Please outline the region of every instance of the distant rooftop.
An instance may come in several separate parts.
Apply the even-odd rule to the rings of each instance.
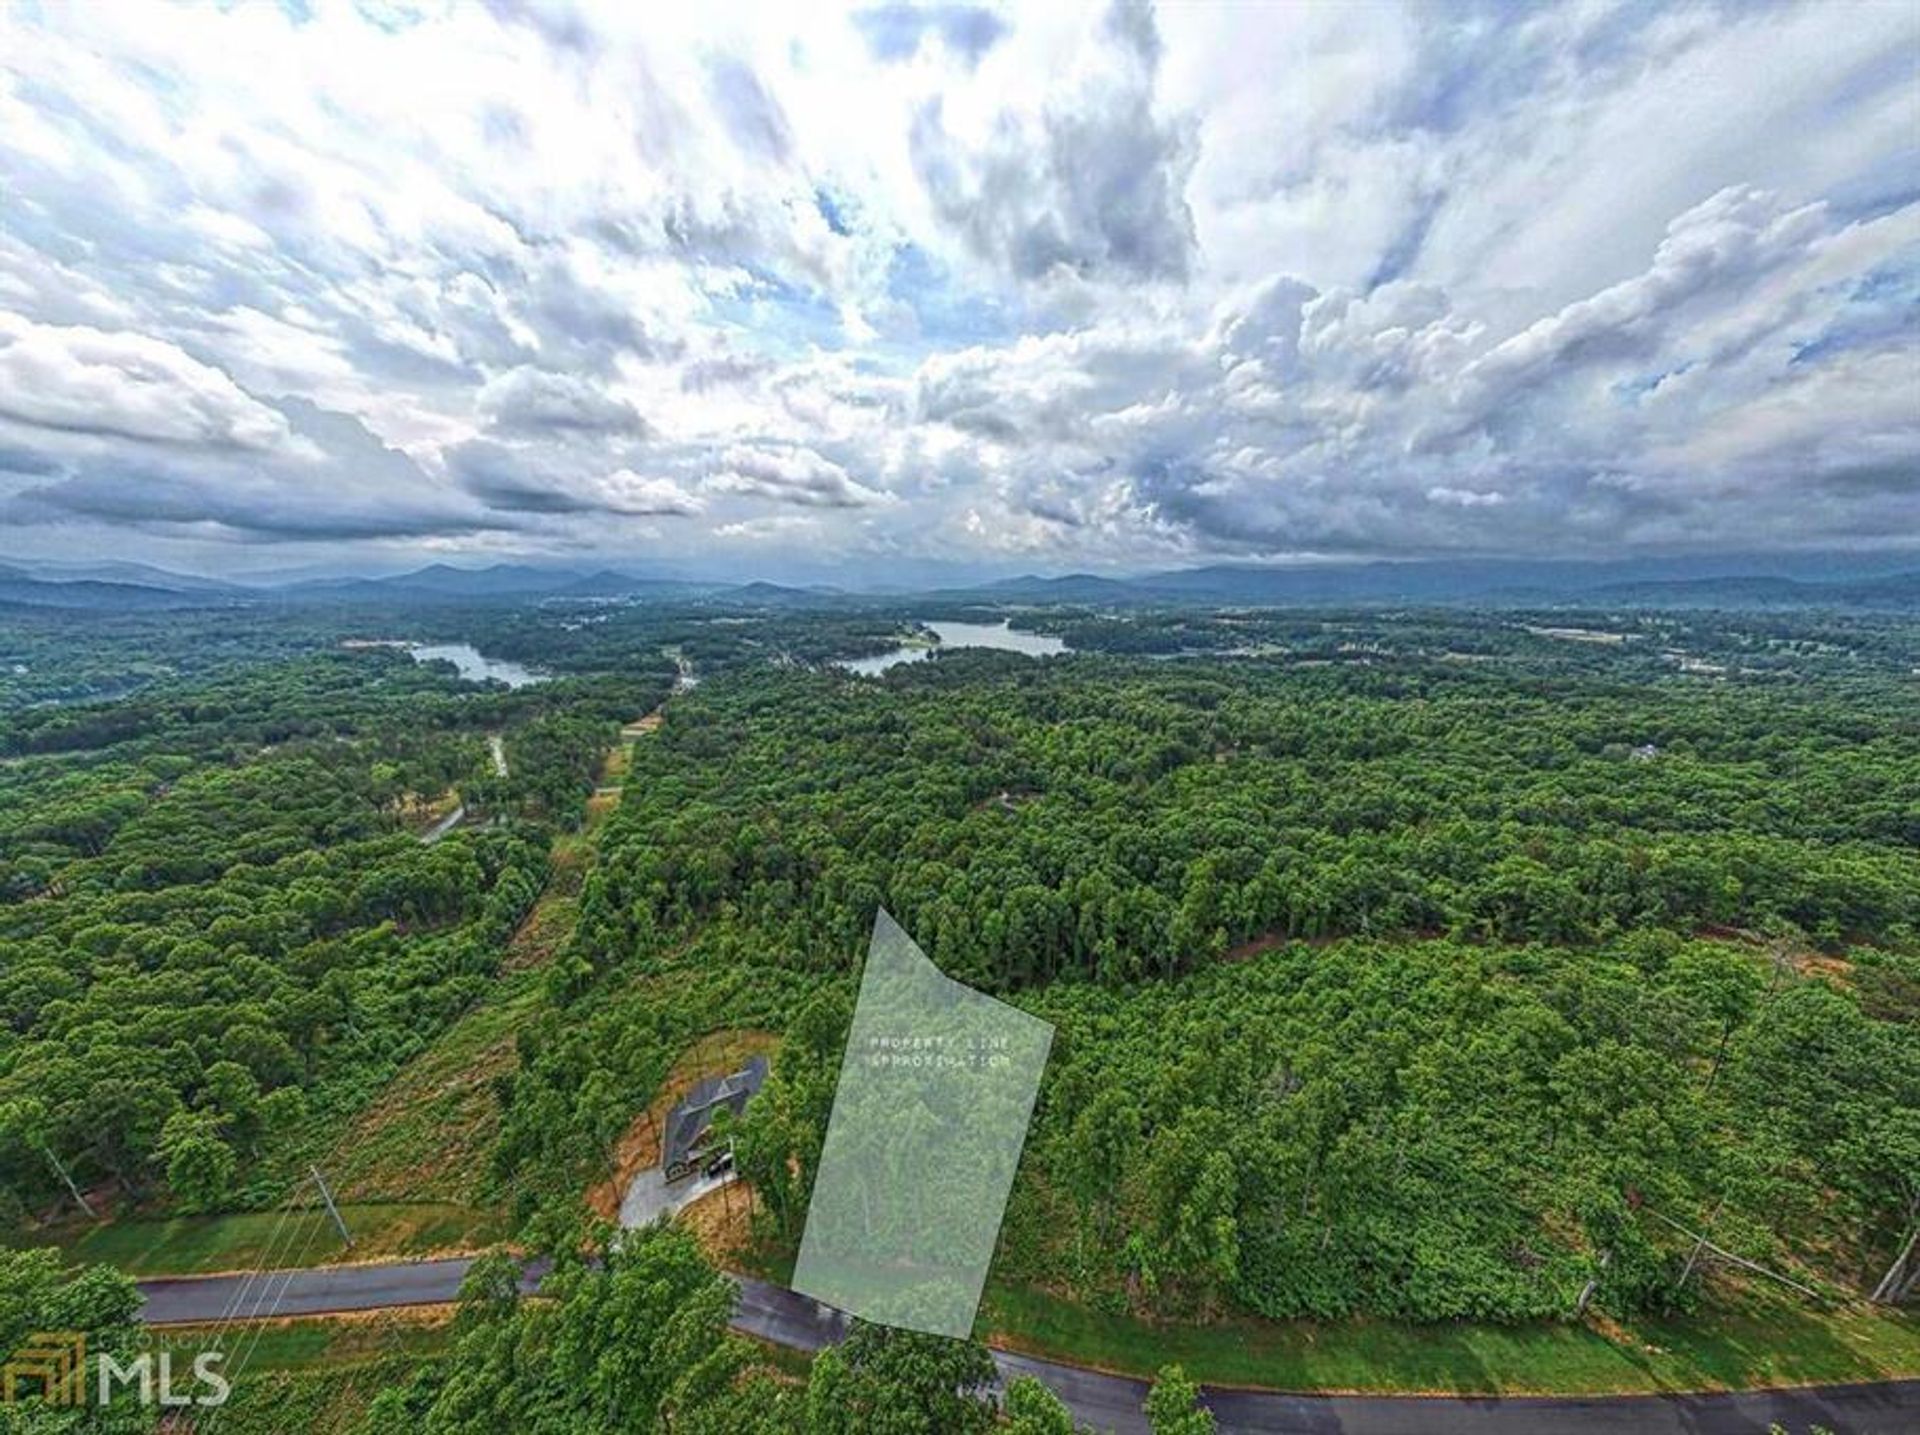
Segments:
[[[704,1078],[689,1089],[667,1117],[663,1161],[665,1177],[672,1180],[685,1173],[716,1112],[724,1107],[737,1115],[741,1113],[750,1097],[761,1088],[769,1071],[765,1056],[753,1056],[743,1069],[729,1074]]]

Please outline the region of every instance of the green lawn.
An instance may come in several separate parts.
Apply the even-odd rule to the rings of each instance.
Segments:
[[[505,1233],[497,1213],[448,1204],[346,1204],[341,1212],[356,1241],[351,1249],[344,1248],[325,1210],[276,1212],[184,1217],[165,1220],[123,1220],[94,1225],[69,1223],[35,1232],[7,1234],[12,1244],[57,1245],[75,1259],[109,1263],[133,1275],[194,1274],[251,1269],[392,1258],[479,1248],[499,1241]]]
[[[1920,1320],[1860,1310],[1823,1314],[1775,1305],[1685,1319],[1636,1321],[1612,1340],[1584,1327],[1535,1325],[1509,1327],[1462,1323],[1425,1326],[1386,1322],[1224,1322],[1208,1325],[1155,1324],[1100,1314],[1029,1288],[990,1286],[976,1331],[994,1344],[1144,1376],[1168,1361],[1179,1361],[1193,1377],[1212,1383],[1296,1390],[1473,1393],[1609,1393],[1861,1381],[1920,1375]]]

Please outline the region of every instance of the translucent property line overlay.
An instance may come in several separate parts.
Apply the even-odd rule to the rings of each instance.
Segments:
[[[793,1289],[871,1321],[952,1337],[969,1336],[1053,1037],[1052,1025],[944,976],[884,910],[878,912],[793,1280]]]

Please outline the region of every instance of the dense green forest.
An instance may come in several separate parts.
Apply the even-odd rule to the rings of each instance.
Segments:
[[[605,840],[549,1031],[531,1033],[508,1107],[502,1161],[554,1169],[570,1148],[603,1149],[636,1096],[698,1022],[775,1020],[801,987],[843,996],[876,906],[885,904],[947,972],[1029,1005],[1061,1028],[997,1267],[1123,1309],[1515,1319],[1568,1315],[1584,1299],[1627,1310],[1691,1303],[1686,1242],[1667,1222],[1852,1290],[1872,1290],[1913,1227],[1920,1012],[1920,712],[1897,674],[1828,688],[1674,678],[1658,686],[1421,660],[1288,668],[1252,661],[1200,669],[956,653],[870,681],[827,673],[737,673],[676,700]],[[754,1109],[762,1188],[791,1239],[830,1094],[839,1011],[815,1042],[790,1042],[776,1090]],[[655,987],[702,996],[648,1005],[660,1052],[637,1043],[626,994]]]
[[[159,682],[119,701],[21,708],[1,718],[0,826],[0,1179],[15,1218],[61,1197],[62,1170],[84,1188],[106,1183],[109,1198],[193,1211],[275,1199],[298,1155],[369,1098],[406,1058],[486,991],[503,945],[546,881],[548,833],[577,823],[618,723],[656,705],[671,681],[670,663],[618,677],[558,681],[516,691],[476,687],[390,651],[317,648],[283,659],[272,634],[219,675]],[[459,818],[443,836],[429,826],[457,805]]]
[[[997,1253],[994,1276],[1115,1317],[1530,1321],[1715,1309],[1764,1276],[1700,1257],[1702,1237],[1827,1301],[1911,1299],[1920,1268],[1920,712],[1915,629],[1894,618],[1730,613],[1045,611],[1014,616],[1077,649],[1049,661],[965,649],[862,678],[834,660],[884,652],[939,617],[998,620],[1004,612],[875,603],[820,612],[691,602],[417,611],[372,628],[365,611],[5,617],[0,642],[20,670],[0,692],[0,1191],[17,1226],[72,1208],[65,1181],[122,1213],[263,1210],[454,1023],[508,991],[502,954],[548,882],[556,836],[578,827],[623,724],[659,707],[662,721],[635,741],[550,959],[514,975],[510,1063],[487,1081],[490,1196],[518,1222],[521,1249],[560,1255],[559,1302],[517,1298],[506,1257],[478,1268],[446,1360],[430,1359],[366,1413],[366,1429],[601,1428],[610,1400],[682,1429],[882,1429],[880,1411],[946,1429],[985,1419],[976,1348],[902,1345],[871,1329],[800,1378],[724,1333],[724,1290],[690,1244],[670,1233],[618,1243],[586,1221],[581,1195],[694,1041],[733,1028],[780,1034],[773,1079],[737,1131],[771,1262],[798,1239],[873,911],[884,905],[945,971],[1046,1017],[1058,1034]],[[538,666],[546,680],[509,690],[378,645],[395,630]],[[1021,1430],[1070,1429],[1037,1386],[1009,1405]],[[35,1254],[6,1278],[49,1290],[82,1278]],[[1177,1371],[1160,1397],[1167,1430],[1199,1417]],[[103,1272],[78,1289],[117,1311]],[[633,1334],[623,1365],[604,1336]]]

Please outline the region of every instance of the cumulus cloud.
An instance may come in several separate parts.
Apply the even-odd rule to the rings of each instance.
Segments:
[[[521,365],[487,382],[476,395],[476,411],[489,428],[520,434],[610,432],[643,435],[649,427],[633,405],[580,378]]]
[[[1815,2],[1650,12],[1626,5],[1547,4],[1501,20],[1430,6],[1000,8],[951,0],[866,0],[836,19],[534,0],[369,13],[361,7],[0,7],[0,161],[9,199],[0,245],[0,506],[15,541],[95,550],[129,532],[161,558],[269,539],[331,561],[364,544],[477,552],[776,553],[802,535],[809,551],[1128,567],[1227,556],[1568,552],[1889,541],[1920,529],[1919,209],[1912,174],[1920,19],[1910,6],[1861,7],[1841,27]]]
[[[1481,491],[1436,485],[1426,490],[1426,496],[1430,502],[1464,508],[1498,506],[1506,501],[1506,495],[1498,491]]]
[[[910,135],[914,166],[937,213],[963,235],[972,255],[1032,280],[1062,278],[1185,279],[1196,240],[1183,189],[1197,152],[1194,127],[1182,117],[1163,119],[1155,112],[1153,91],[1160,46],[1149,9],[1122,2],[1109,15],[1103,61],[1088,74],[1078,91],[1031,114],[1012,109],[1001,112],[984,142],[971,147],[949,132],[941,99],[930,99],[916,114]]]
[[[0,314],[0,414],[25,424],[80,433],[98,433],[151,442],[251,449],[272,449],[288,440],[285,417],[243,392],[223,371],[198,361],[173,344],[137,333],[111,332],[92,327],[40,324],[16,315]]]
[[[288,399],[283,402],[293,442],[284,456],[152,448],[133,458],[105,444],[66,445],[47,457],[40,471],[50,477],[0,502],[6,521],[26,525],[88,520],[136,528],[150,535],[237,537],[258,541],[311,543],[474,536],[516,524],[434,484],[407,456],[383,444],[352,416],[323,410],[304,400]]]
[[[1920,362],[1910,345],[1857,313],[1864,295],[1906,295],[1887,273],[1919,274],[1920,206],[1846,223],[1825,208],[1744,189],[1716,195],[1675,218],[1643,270],[1497,343],[1439,287],[1398,281],[1363,295],[1284,278],[1254,287],[1186,336],[1135,320],[927,361],[920,374],[918,412],[991,456],[999,503],[1030,520],[1057,549],[1134,534],[1149,544],[1223,552],[1376,554],[1546,548],[1577,552],[1722,541],[1763,543],[1799,504],[1804,525],[1844,510],[1898,525],[1920,518]],[[1846,333],[1847,347],[1807,362],[1807,334]]]
[[[716,493],[761,497],[780,503],[819,508],[859,508],[887,501],[887,495],[856,482],[843,467],[805,446],[731,445],[721,453],[706,486]]]

